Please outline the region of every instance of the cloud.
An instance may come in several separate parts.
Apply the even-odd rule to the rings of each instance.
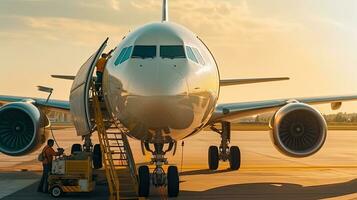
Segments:
[[[117,26],[106,24],[90,21],[78,19],[63,18],[53,17],[24,17],[16,16],[16,21],[22,21],[22,27],[18,31],[10,30],[0,32],[0,37],[12,39],[16,38],[22,40],[39,38],[43,40],[60,41],[64,41],[69,42],[76,45],[85,46],[91,46],[95,43],[102,40],[109,35],[120,38],[125,34],[127,30],[125,27]]]
[[[114,10],[119,10],[119,0],[110,0],[111,6]]]
[[[267,17],[257,16],[250,7],[248,1],[244,0],[239,2],[208,0],[198,0],[194,1],[188,0],[182,0],[178,1],[170,1],[170,20],[174,21],[189,27],[190,29],[207,38],[215,38],[217,39],[231,37],[229,38],[243,37],[250,41],[255,41],[263,39],[264,35],[291,32],[301,29],[301,25],[282,19],[271,17],[272,16]],[[154,0],[133,0],[129,2],[137,11],[132,12],[147,12],[160,11],[162,1]]]
[[[4,32],[3,38],[6,32],[13,32],[18,37],[22,34],[34,36],[51,40],[68,40],[80,45],[84,45],[110,35],[121,38],[129,30],[151,20],[150,19],[161,15],[162,0],[133,0],[129,1],[111,0],[102,1],[86,0],[79,0],[60,4],[58,3],[59,8],[64,9],[68,7],[75,9],[69,11],[63,16],[58,14],[44,13],[37,15],[17,15],[11,16],[10,25],[23,26],[16,30],[8,30],[2,26],[0,32]],[[257,16],[246,0],[239,2],[207,0],[182,0],[178,1],[170,1],[170,20],[186,26],[194,32],[201,36],[205,39],[209,39],[218,44],[232,44],[227,38],[231,40],[248,43],[266,40],[267,36],[282,33],[293,32],[302,27],[297,24],[278,18]],[[81,15],[79,15],[79,10],[83,11]]]

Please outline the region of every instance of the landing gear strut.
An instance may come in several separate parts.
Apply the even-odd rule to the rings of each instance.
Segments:
[[[148,166],[140,166],[138,171],[139,177],[139,197],[145,197],[149,196],[150,186],[150,179],[153,186],[158,187],[163,187],[167,186],[168,197],[177,197],[179,192],[179,177],[178,168],[175,166],[169,166],[166,174],[162,166],[168,164],[167,158],[165,158],[165,154],[173,149],[175,142],[169,143],[168,149],[164,151],[164,144],[154,144],[154,152],[150,147],[149,143],[144,142],[144,146],[146,150],[152,153],[151,165],[152,164],[156,165],[150,177],[149,169]]]
[[[230,164],[230,168],[233,170],[237,170],[240,168],[241,160],[241,155],[240,150],[238,146],[233,146],[229,147],[231,132],[231,126],[230,122],[222,122],[221,125],[222,125],[222,129],[220,130],[214,127],[211,127],[211,129],[221,135],[221,143],[219,147],[215,146],[209,146],[208,157],[209,170],[214,170],[218,169],[219,164],[219,160],[220,161],[226,162],[228,160]]]
[[[92,134],[89,134],[82,137],[84,144],[82,145],[78,144],[74,144],[72,147],[71,152],[72,154],[77,151],[92,152],[92,164],[94,169],[98,169],[102,168],[103,165],[102,160],[102,154],[100,145],[98,144],[93,145],[91,138]],[[82,148],[83,145],[83,150]]]

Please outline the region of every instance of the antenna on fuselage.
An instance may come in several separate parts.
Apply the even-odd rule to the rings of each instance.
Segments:
[[[168,0],[163,0],[162,16],[162,22],[168,21],[169,19],[168,4]]]

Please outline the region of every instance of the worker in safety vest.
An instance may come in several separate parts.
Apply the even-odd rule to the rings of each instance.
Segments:
[[[97,91],[99,91],[101,87],[102,83],[102,80],[103,74],[107,60],[107,58],[108,54],[104,53],[103,53],[101,57],[97,62],[96,67],[97,71],[96,72],[97,77],[96,82],[96,87]]]
[[[58,156],[63,154],[64,150],[60,148],[59,147],[58,152],[55,152],[53,148],[52,148],[54,144],[54,140],[53,139],[49,139],[47,142],[47,145],[43,148],[42,153],[44,158],[42,162],[43,168],[43,172],[42,177],[40,183],[38,187],[38,192],[41,192],[48,193],[48,176],[51,171],[52,167],[52,163],[53,159],[54,156]]]
[[[115,50],[115,48],[110,51],[111,52],[105,53],[103,53],[99,59],[96,64],[96,73],[97,77],[96,82],[96,90],[99,91],[102,87],[103,74],[104,72],[107,61],[111,56],[110,57],[111,53]]]

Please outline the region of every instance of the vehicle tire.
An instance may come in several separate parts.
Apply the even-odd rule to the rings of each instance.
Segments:
[[[50,191],[51,196],[57,198],[61,197],[63,194],[63,193],[62,189],[58,186],[55,186],[51,188]]]
[[[238,170],[240,168],[241,162],[241,155],[240,150],[238,146],[233,146],[230,148],[229,161],[231,170]]]
[[[93,167],[94,169],[98,169],[102,168],[103,164],[102,163],[102,154],[100,144],[95,144],[93,150]]]
[[[139,180],[139,190],[138,188],[139,197],[147,197],[149,196],[150,188],[150,176],[149,167],[147,166],[140,166],[138,170]]]
[[[80,144],[73,144],[71,148],[71,154],[73,154],[75,152],[81,152],[82,150],[82,145]]]
[[[214,170],[218,169],[219,163],[219,156],[218,147],[216,146],[211,146],[209,147],[208,156],[208,160],[209,168],[210,170]]]
[[[178,168],[175,166],[169,166],[167,174],[167,178],[168,182],[167,187],[168,197],[177,197],[179,193],[179,177]]]

